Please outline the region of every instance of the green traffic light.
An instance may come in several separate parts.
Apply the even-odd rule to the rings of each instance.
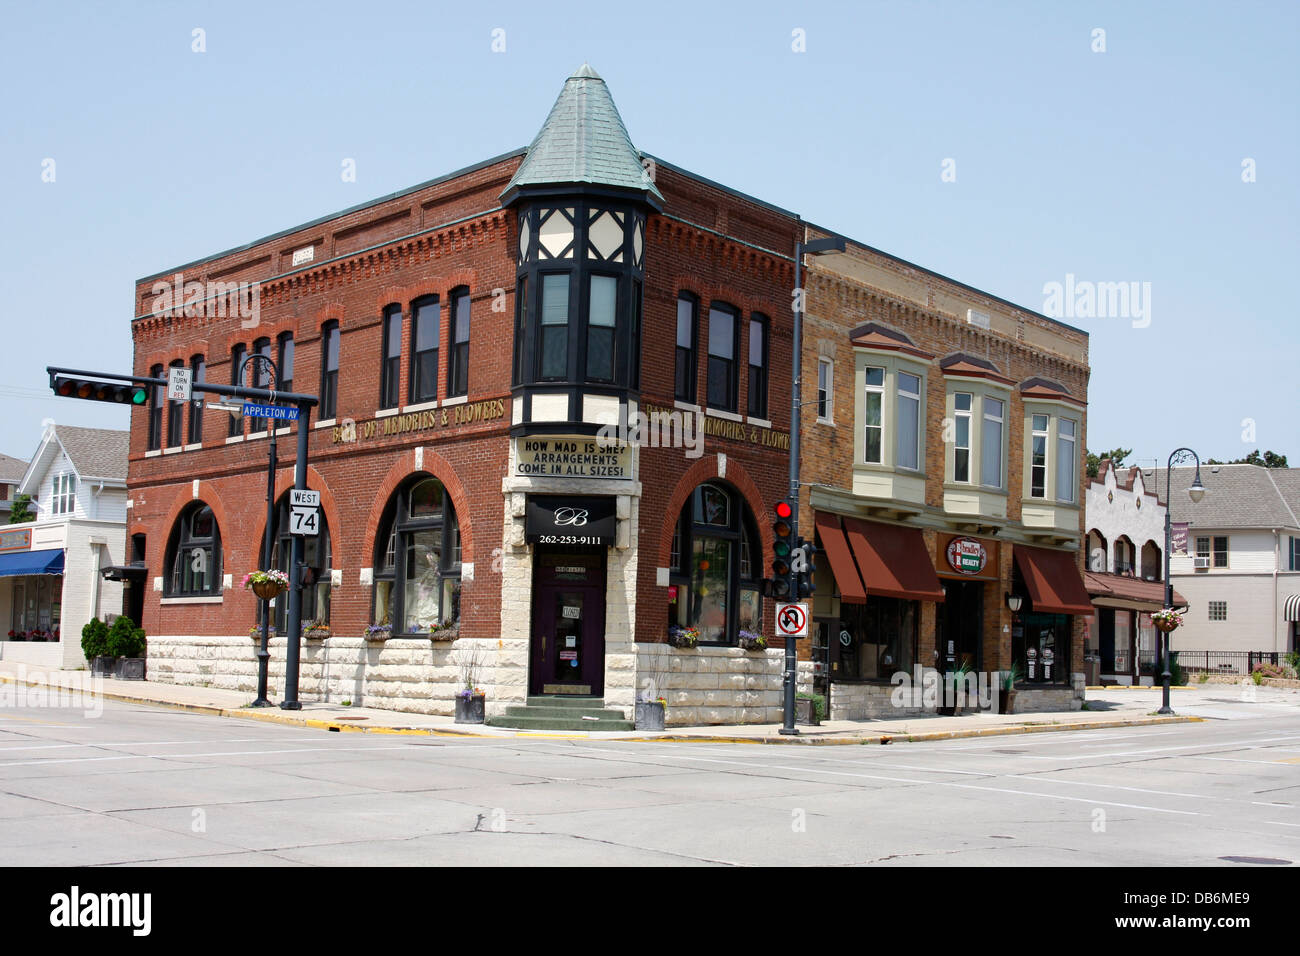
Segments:
[[[147,391],[142,387],[136,387],[131,396],[131,400],[134,405],[144,405],[147,399]]]

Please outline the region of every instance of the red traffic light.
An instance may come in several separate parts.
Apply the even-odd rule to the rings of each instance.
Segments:
[[[779,501],[775,507],[775,512],[779,518],[787,519],[791,517],[792,513],[791,505],[786,501]]]

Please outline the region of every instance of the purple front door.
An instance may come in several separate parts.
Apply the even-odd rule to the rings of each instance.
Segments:
[[[531,642],[530,695],[564,694],[603,697],[605,592],[603,551],[557,552],[540,547],[536,557]]]

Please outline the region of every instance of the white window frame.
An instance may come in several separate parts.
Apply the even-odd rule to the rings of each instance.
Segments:
[[[976,457],[973,452],[974,437],[976,432],[974,417],[974,410],[976,403],[976,395],[972,392],[959,390],[952,392],[952,418],[954,423],[953,440],[953,458],[950,474],[952,483],[968,485],[973,484],[973,467]],[[958,451],[966,451],[966,478],[957,477],[957,455]],[[960,426],[964,419],[966,427],[966,438],[964,446],[960,441]],[[962,396],[969,400],[966,409],[959,408],[958,401]]]
[[[832,359],[819,357],[818,364],[818,376],[817,397],[818,409],[817,422],[825,424],[834,424],[834,363]],[[822,373],[825,368],[825,375],[824,384]],[[821,414],[824,405],[825,415]]]
[[[1083,419],[1081,410],[1058,401],[1026,399],[1024,403],[1024,442],[1022,498],[1027,502],[1044,503],[1074,508],[1080,507],[1079,488],[1080,466],[1078,452],[1082,439]],[[1039,437],[1044,438],[1044,480],[1042,494],[1035,494],[1033,483],[1034,464],[1033,457],[1033,440]],[[1061,447],[1072,443],[1070,475],[1071,485],[1067,496],[1059,487]],[[1063,420],[1073,425],[1074,435],[1062,436],[1060,427]],[[1037,428],[1034,418],[1044,417],[1048,420],[1046,429]]]
[[[999,398],[984,394],[981,400],[981,428],[980,483],[982,487],[1004,490],[1006,486],[1006,452],[1008,411],[1010,407],[1009,402],[1005,397]],[[995,485],[986,483],[984,477],[983,444],[983,430],[989,422],[997,422],[1001,427],[1002,439],[999,451],[999,482]],[[1002,405],[1001,418],[991,415],[988,406],[989,401],[997,401]]]
[[[76,490],[76,473],[62,472],[54,476],[51,513],[55,515],[71,514],[75,512]]]
[[[920,471],[923,451],[922,447],[925,430],[925,409],[923,377],[904,370],[899,370],[895,373],[896,385],[896,436],[895,460],[898,468],[910,471]],[[916,426],[915,433],[912,437],[912,446],[909,450],[914,456],[914,464],[903,464],[903,444],[905,437],[903,432],[901,411],[904,401],[914,401],[916,405]],[[904,376],[916,379],[916,392],[905,391]]]
[[[856,467],[864,470],[897,472],[910,478],[924,478],[926,470],[927,397],[930,368],[926,361],[895,353],[857,347],[855,352],[854,379],[854,459]],[[919,379],[919,400],[917,430],[917,467],[904,467],[898,464],[899,406],[899,374],[907,374]],[[881,433],[880,460],[870,461],[866,459],[866,402],[868,393],[881,395]],[[868,369],[880,369],[883,373],[881,385],[866,385]]]
[[[1056,421],[1056,444],[1057,460],[1055,464],[1056,487],[1056,501],[1066,504],[1075,504],[1077,499],[1076,493],[1078,485],[1078,437],[1079,421],[1065,416],[1059,416]],[[1062,494],[1061,483],[1061,467],[1066,460],[1070,464],[1068,497]],[[1062,426],[1069,423],[1071,434],[1067,436],[1063,434]],[[1136,552],[1133,556],[1135,565],[1137,561]],[[1068,453],[1065,447],[1068,443]]]
[[[890,415],[886,398],[888,391],[889,371],[886,367],[878,365],[868,365],[863,368],[864,378],[864,392],[863,401],[864,415],[862,421],[862,463],[872,465],[885,465],[890,453],[888,442],[890,429],[888,427]],[[876,426],[867,423],[865,415],[867,400],[870,395],[878,395],[880,406],[880,424]],[[867,458],[868,441],[867,436],[870,429],[878,429],[880,434],[878,445],[880,459],[874,460]],[[881,380],[879,385],[873,385],[866,381],[867,372],[876,370],[881,371]]]
[[[1048,500],[1050,486],[1049,477],[1051,465],[1051,435],[1052,415],[1042,412],[1029,414],[1030,424],[1030,442],[1028,448],[1029,472],[1028,497],[1039,500]],[[1041,492],[1036,491],[1034,479],[1035,471],[1041,467],[1042,473]],[[1035,459],[1037,441],[1042,438],[1042,462],[1040,466]],[[1039,418],[1043,423],[1040,429],[1038,422]]]

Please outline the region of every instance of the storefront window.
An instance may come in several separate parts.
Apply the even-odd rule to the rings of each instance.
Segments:
[[[669,624],[699,628],[701,644],[735,644],[740,628],[761,633],[761,581],[756,578],[762,565],[753,547],[759,539],[754,529],[752,512],[736,492],[715,483],[698,487],[682,510],[673,539]]]
[[[420,635],[456,623],[459,618],[461,544],[458,525],[452,505],[439,481],[426,477],[407,485],[393,497],[377,540],[373,615],[374,623],[391,625],[395,635]]]
[[[1070,617],[1062,614],[1022,613],[1017,617],[1012,633],[1014,658],[1025,674],[1025,682],[1029,684],[1059,684],[1068,682],[1070,671]]]
[[[919,615],[916,601],[871,596],[863,605],[843,604],[839,621],[838,646],[838,667],[833,671],[834,679],[849,681],[888,681],[895,672],[910,672],[915,662]]]
[[[14,578],[9,639],[25,641],[36,640],[59,640],[63,577],[55,575],[34,575]]]

